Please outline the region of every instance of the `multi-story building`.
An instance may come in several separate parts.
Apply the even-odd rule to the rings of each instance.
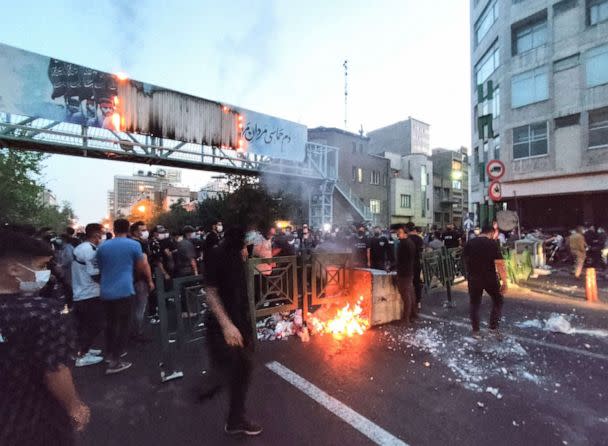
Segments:
[[[387,226],[389,222],[389,161],[381,156],[370,155],[370,138],[335,128],[318,127],[308,130],[308,141],[340,148],[339,156],[338,179],[334,192],[333,209],[333,218],[334,224],[341,225],[348,223],[366,221],[382,226]]]
[[[442,229],[448,224],[453,224],[458,227],[462,226],[469,214],[469,181],[468,166],[469,162],[466,148],[462,147],[458,150],[434,149],[431,157],[433,168],[433,224]]]
[[[408,120],[398,122],[382,128],[369,132],[368,136],[370,140],[373,153],[380,153],[389,152],[403,155],[420,154],[431,155],[430,142],[430,125],[409,116]]]
[[[431,183],[433,176],[433,165],[430,159],[424,154],[401,155],[397,153],[385,152],[380,154],[390,162],[391,173],[389,187],[390,197],[389,202],[390,220],[391,224],[412,222],[419,226],[427,228],[431,226],[432,222],[433,197]]]
[[[43,206],[57,206],[57,199],[54,193],[50,190],[50,189],[44,188],[40,194],[40,201]]]
[[[471,200],[475,211],[484,220],[487,214],[484,210],[488,187],[485,168],[488,161],[495,158],[502,160],[506,167],[506,175],[501,179],[503,204],[517,211],[523,226],[566,228],[585,221],[606,224],[608,219],[608,127],[608,0],[471,0],[472,87],[473,123],[472,145]]]
[[[108,213],[111,219],[116,219],[119,215],[124,216],[129,215],[130,209],[137,201],[145,199],[154,201],[157,193],[161,192],[177,182],[181,179],[181,171],[170,169],[159,169],[155,172],[141,170],[131,176],[116,175],[114,178],[114,189],[108,193]]]
[[[222,196],[230,192],[230,188],[225,178],[215,178],[204,186],[198,191],[197,200],[200,202],[210,199],[220,198]]]

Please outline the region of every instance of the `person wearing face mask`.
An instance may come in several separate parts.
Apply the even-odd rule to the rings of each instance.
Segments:
[[[0,418],[0,445],[25,445],[42,444],[43,439],[49,439],[53,444],[70,445],[75,444],[74,431],[84,429],[90,419],[90,410],[79,397],[73,381],[69,366],[74,350],[75,341],[70,316],[61,314],[63,306],[54,300],[42,298],[37,294],[51,276],[47,266],[53,254],[49,245],[17,232],[0,230]]]
[[[307,224],[304,224],[302,228],[302,233],[299,244],[300,248],[300,253],[302,257],[303,257],[305,261],[309,259],[312,254],[313,249],[316,247],[316,242],[313,236],[310,232],[310,230]]]
[[[175,277],[185,277],[199,274],[196,259],[196,251],[193,242],[196,236],[195,229],[191,226],[187,225],[182,229],[183,239],[177,243],[177,250],[175,260]]]
[[[211,227],[211,231],[207,235],[203,247],[203,260],[211,250],[217,246],[222,236],[223,232],[223,224],[221,220],[218,220],[213,223]]]
[[[163,254],[162,241],[166,239],[169,235],[166,229],[162,225],[153,226],[149,240],[149,248],[150,254],[148,258],[154,282],[157,278],[157,274],[161,274],[165,282],[169,281],[171,278],[164,265],[163,258]],[[148,307],[151,324],[157,324],[161,322],[158,316],[158,303],[156,289],[149,294]]]
[[[134,341],[143,343],[151,341],[144,334],[144,324],[146,308],[149,298],[150,291],[149,282],[152,281],[152,271],[149,261],[150,256],[149,241],[149,234],[146,224],[142,221],[137,221],[131,225],[130,232],[130,238],[134,240],[140,244],[145,260],[146,272],[144,276],[136,276],[134,285],[135,289],[135,296],[132,308],[132,316],[131,337]]]
[[[239,227],[231,227],[222,241],[212,252],[205,271],[207,300],[210,310],[207,314],[207,339],[211,360],[212,370],[206,377],[205,386],[200,395],[200,399],[207,399],[214,395],[222,388],[227,388],[229,392],[229,410],[224,428],[225,432],[230,435],[256,436],[262,432],[262,428],[248,419],[246,415],[245,402],[250,383],[253,365],[253,335],[250,323],[249,299],[247,288],[246,260],[248,256],[245,239],[245,230]]]
[[[369,267],[370,259],[370,243],[369,239],[365,236],[365,227],[361,225],[358,229],[357,235],[354,239],[352,246],[352,262],[354,267],[367,268]]]
[[[76,320],[78,335],[78,352],[75,367],[82,367],[100,363],[104,358],[100,356],[101,350],[92,350],[93,343],[95,339],[103,329],[104,320],[103,313],[103,305],[100,298],[99,273],[96,256],[97,247],[102,239],[103,227],[95,222],[87,225],[85,230],[86,240],[75,248],[73,254],[73,260],[71,269],[74,305],[74,315]]]
[[[380,227],[376,226],[374,229],[374,235],[370,242],[370,264],[372,269],[387,270],[391,264],[392,258],[391,251],[388,239],[383,235]]]

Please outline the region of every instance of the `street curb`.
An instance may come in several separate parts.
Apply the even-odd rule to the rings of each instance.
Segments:
[[[574,301],[578,303],[583,303],[587,304],[591,307],[596,306],[608,309],[608,302],[603,301],[601,300],[597,302],[587,302],[585,298],[567,294],[562,292],[549,289],[541,287],[533,287],[526,284],[524,285],[518,285],[519,288],[540,294],[548,296],[555,297],[566,300]]]

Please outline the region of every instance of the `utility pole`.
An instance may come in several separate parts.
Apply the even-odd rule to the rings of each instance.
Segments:
[[[348,84],[347,80],[348,72],[348,60],[345,60],[343,64],[344,70],[344,130],[347,130],[347,112],[348,92]]]

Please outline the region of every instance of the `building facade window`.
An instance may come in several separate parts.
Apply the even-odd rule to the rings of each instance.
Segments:
[[[554,4],[553,7],[554,16],[557,15],[564,13],[576,7],[578,3],[579,0],[563,0]]]
[[[364,172],[363,168],[357,168],[357,182],[362,183],[363,183],[364,177]]]
[[[577,114],[573,114],[556,118],[554,119],[555,129],[556,129],[577,125],[580,123],[580,113],[575,113]]]
[[[356,182],[357,180],[357,167],[353,166],[352,169],[352,174],[351,178],[352,182]]]
[[[494,43],[475,66],[475,72],[476,84],[479,85],[483,84],[494,72],[498,68],[500,63],[499,52],[498,39]]]
[[[400,197],[400,207],[408,209],[411,208],[411,195],[407,194],[401,194]]]
[[[546,122],[542,122],[515,128],[513,130],[513,159],[519,159],[537,156],[545,155],[548,153],[547,124]]]
[[[372,199],[370,201],[370,210],[372,214],[377,215],[381,213],[381,204],[380,200]]]
[[[357,149],[356,142],[352,142],[352,153],[356,153]]]
[[[604,148],[608,147],[608,107],[600,109],[589,111],[589,148]]]
[[[601,22],[608,20],[608,0],[587,0],[587,19],[589,25],[595,25]]]
[[[423,188],[427,186],[428,184],[428,176],[427,167],[426,165],[422,165],[420,166],[421,174],[421,185]]]
[[[586,72],[587,86],[592,87],[608,83],[608,45],[603,45],[605,46],[598,47],[591,50],[586,54]]]
[[[452,160],[452,170],[455,171],[461,171],[462,169],[462,162],[458,160]]]
[[[516,108],[542,101],[547,100],[549,96],[548,76],[547,67],[540,67],[514,76],[512,77],[512,108]]]
[[[462,190],[462,181],[460,180],[453,180],[452,183],[452,188],[456,190]]]
[[[475,31],[475,45],[478,45],[484,37],[489,31],[498,18],[498,7],[497,2],[493,0],[488,5],[482,13],[477,21],[476,21],[474,29]]]
[[[493,94],[492,105],[492,114],[494,118],[496,118],[500,116],[500,88],[498,85],[494,90]]]
[[[371,173],[370,184],[375,185],[379,185],[380,183],[380,179],[381,175],[379,171],[376,171],[372,170]]]
[[[521,54],[543,45],[547,42],[547,20],[546,16],[533,21],[513,29],[512,34],[512,51],[513,55]]]
[[[493,141],[494,145],[494,159],[499,160],[500,160],[500,138],[497,134],[494,139]]]
[[[553,72],[557,72],[569,69],[579,65],[580,57],[580,52],[571,56],[555,61],[553,67]]]

